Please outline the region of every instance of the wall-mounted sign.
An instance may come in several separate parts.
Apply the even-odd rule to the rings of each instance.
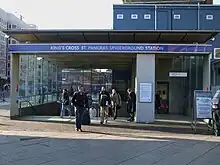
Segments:
[[[140,83],[140,94],[139,92],[140,98],[140,102],[143,102],[148,103],[152,102],[152,83]]]
[[[177,44],[127,44],[103,43],[96,43],[98,44],[90,43],[75,43],[71,44],[10,44],[9,47],[9,52],[12,53],[51,53],[80,52],[86,53],[92,52],[96,52],[107,53],[105,52],[114,53],[153,53],[164,52],[168,53],[169,52],[194,53],[198,52],[203,53],[212,51],[212,47],[209,45],[189,45],[183,44],[185,45]]]
[[[169,72],[169,77],[187,77],[187,72]]]
[[[212,93],[209,91],[195,90],[194,93],[194,117],[196,117],[198,119],[208,119],[212,118],[211,102],[212,98]]]

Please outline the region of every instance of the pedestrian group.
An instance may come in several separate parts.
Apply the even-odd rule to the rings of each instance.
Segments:
[[[81,125],[84,124],[89,124],[90,122],[90,114],[89,109],[93,110],[94,109],[91,95],[85,92],[83,86],[79,86],[77,90],[74,92],[73,88],[71,87],[69,93],[67,89],[62,89],[61,106],[60,117],[63,118],[68,112],[68,116],[71,117],[75,112],[76,122],[76,131],[78,131],[82,132],[82,128]],[[100,110],[100,125],[107,124],[109,116],[110,117],[112,117],[114,121],[115,120],[116,120],[118,116],[118,112],[121,108],[122,104],[122,99],[120,94],[114,89],[111,90],[111,93],[106,90],[105,87],[101,87],[101,90],[99,94],[98,101],[98,106]],[[127,111],[129,115],[129,117],[128,121],[132,122],[134,120],[136,109],[136,94],[129,88],[127,91],[126,104],[127,102]]]

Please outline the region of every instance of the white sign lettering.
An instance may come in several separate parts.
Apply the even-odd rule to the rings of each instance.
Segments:
[[[187,77],[187,72],[169,72],[169,77]]]

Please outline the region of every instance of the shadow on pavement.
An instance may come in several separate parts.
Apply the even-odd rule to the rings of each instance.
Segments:
[[[0,115],[0,117],[6,118],[10,119],[9,115]]]
[[[10,124],[6,124],[0,123],[0,126],[12,126]]]
[[[121,124],[120,123],[108,124],[102,125],[101,127],[113,128],[128,129],[143,130],[150,131],[154,131],[170,133],[174,133],[189,134],[193,134],[193,131],[190,124],[183,125],[186,127],[183,127],[180,125],[176,123],[171,123],[167,124],[167,122],[160,122],[159,124],[155,123],[147,124],[139,124],[135,123]],[[208,126],[204,125],[198,125],[197,128],[197,134],[210,135],[211,135],[214,133],[210,130],[208,130]],[[97,124],[92,123],[91,126],[99,126],[101,125]]]
[[[68,165],[72,164],[77,165],[90,165],[94,164],[99,165],[103,164],[108,165],[154,165],[168,165],[173,164],[184,165],[188,164],[193,165],[206,165],[210,164],[215,165],[219,165],[218,159],[220,151],[219,142],[199,140],[192,140],[169,138],[156,138],[152,137],[140,138],[134,137],[133,139],[124,137],[120,137],[112,135],[104,135],[100,136],[95,133],[88,133],[56,134],[56,135],[37,133],[31,136],[21,136],[23,132],[18,133],[18,135],[8,135],[1,132],[0,139],[0,145],[1,149],[0,156],[0,164],[9,165],[22,165],[31,164],[35,165],[39,164],[52,165]]]
[[[109,124],[100,125],[98,121],[96,122],[94,122],[87,126],[85,124],[85,127],[90,127],[90,131],[91,130],[96,127],[99,128],[99,127],[103,127],[103,129],[107,128],[112,129],[116,128],[117,129],[123,129],[140,130],[161,132],[170,133],[192,134],[195,132],[192,130],[191,125],[190,123],[184,123],[165,121],[157,121],[153,123],[146,124],[136,123],[132,123],[124,121],[111,121],[107,123]],[[212,135],[213,133],[213,131],[208,129],[208,126],[203,124],[198,124],[197,127],[197,134],[206,135]],[[76,122],[72,122],[64,121],[62,122],[58,122],[56,123],[65,124],[73,124]],[[43,123],[48,122],[46,121],[34,121],[28,120],[28,122]],[[25,122],[24,120],[20,119],[20,121],[24,121]]]

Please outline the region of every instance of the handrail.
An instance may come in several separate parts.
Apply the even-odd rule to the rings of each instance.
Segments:
[[[21,104],[26,102],[27,103],[28,103],[34,112],[35,116],[37,112],[36,110],[32,104],[29,100],[23,100],[19,102],[19,115],[21,118],[21,107],[22,109]]]
[[[47,92],[49,93],[39,94],[33,95],[23,96],[19,96],[16,98],[20,99],[33,97],[40,96],[45,96],[53,94],[58,94],[61,92]]]

